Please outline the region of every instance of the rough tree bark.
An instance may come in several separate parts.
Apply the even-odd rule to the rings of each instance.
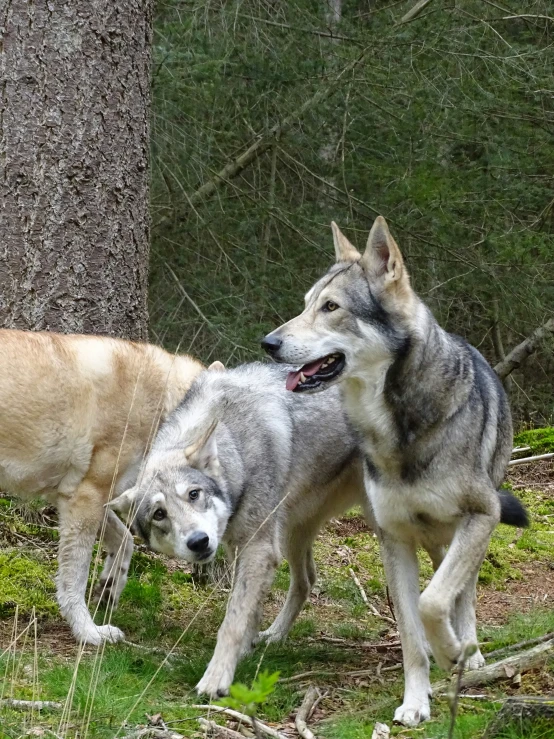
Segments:
[[[148,338],[147,292],[149,241],[148,197],[149,97],[151,38],[151,0],[6,0],[0,3],[0,326],[73,332],[97,332],[133,338]]]

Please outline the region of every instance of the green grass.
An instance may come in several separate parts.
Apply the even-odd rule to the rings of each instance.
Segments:
[[[389,613],[376,537],[359,526],[359,511],[354,510],[320,536],[314,549],[320,575],[313,596],[299,618],[286,644],[260,647],[240,663],[235,680],[250,684],[260,666],[286,679],[308,670],[318,672],[306,681],[280,682],[260,713],[263,719],[279,724],[296,711],[309,681],[329,691],[321,706],[323,714],[316,723],[316,734],[327,739],[369,738],[376,719],[391,724],[393,712],[401,699],[403,687],[402,671],[384,672],[380,682],[374,678],[378,661],[389,667],[401,659],[398,650],[378,654],[355,647],[358,640],[373,641],[395,637],[389,624],[369,613],[348,570],[353,568],[374,605],[383,614]],[[197,730],[194,688],[211,656],[219,624],[223,618],[229,580],[221,556],[215,561],[213,577],[224,586],[213,592],[213,581],[201,587],[186,567],[139,549],[133,558],[129,581],[113,620],[133,642],[168,650],[179,639],[175,658],[162,666],[163,656],[124,645],[111,645],[100,652],[87,648],[76,673],[69,729],[61,729],[64,739],[112,739],[125,720],[132,727],[146,722],[146,714],[162,713],[167,724],[188,738]],[[59,616],[54,591],[56,538],[51,526],[45,526],[40,509],[20,507],[7,499],[0,499],[0,512],[6,525],[0,529],[0,634],[7,645],[17,606],[19,630],[27,624],[34,608],[38,618],[36,651],[32,629],[25,643],[0,658],[0,693],[23,699],[65,700],[74,675],[77,650]],[[501,591],[523,577],[522,567],[544,567],[552,561],[551,525],[554,502],[547,493],[536,491],[517,491],[531,512],[532,526],[524,532],[500,525],[495,532],[480,577],[481,591]],[[507,614],[503,625],[485,625],[479,630],[484,653],[554,630],[554,610],[539,608],[525,614]],[[480,737],[497,708],[507,686],[497,685],[487,691],[491,701],[461,700],[455,739]],[[60,713],[46,711],[33,715],[0,708],[0,739],[14,739],[37,727],[59,732]],[[392,735],[426,739],[447,738],[450,710],[444,696],[434,699],[432,720],[415,731],[392,726]],[[289,582],[288,564],[280,566],[266,608],[265,623],[275,616],[283,602]],[[547,669],[524,675],[521,691],[532,693],[554,688],[554,671]],[[552,727],[536,728],[506,727],[504,739],[553,736]],[[421,555],[421,586],[432,574],[427,556]],[[321,636],[346,639],[350,647],[323,640]],[[356,670],[366,670],[368,675],[350,676]],[[442,676],[433,668],[432,680]]]

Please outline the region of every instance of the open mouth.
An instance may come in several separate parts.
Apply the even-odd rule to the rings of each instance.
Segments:
[[[309,363],[296,370],[289,373],[286,382],[286,389],[293,392],[297,392],[319,388],[322,384],[335,378],[344,370],[345,364],[345,356],[340,353],[334,353]]]

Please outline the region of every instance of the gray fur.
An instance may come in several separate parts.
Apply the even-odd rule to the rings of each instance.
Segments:
[[[512,427],[508,400],[495,374],[477,350],[442,329],[412,289],[400,251],[382,218],[376,219],[364,255],[359,254],[333,224],[338,263],[307,293],[305,311],[269,335],[263,343],[276,360],[310,367],[322,358],[342,356],[334,374],[317,374],[295,385],[295,397],[303,397],[312,390],[324,390],[340,384],[345,411],[361,436],[361,447],[367,457],[365,468],[366,488],[378,526],[385,571],[395,606],[404,655],[405,681],[404,704],[397,709],[394,720],[412,726],[429,717],[430,684],[427,642],[438,664],[448,670],[457,663],[465,643],[477,644],[475,621],[475,585],[492,531],[502,515],[507,523],[525,524],[526,518],[522,505],[507,493],[497,494],[512,449]],[[437,571],[423,594],[419,595],[416,547],[425,547]],[[485,661],[477,649],[468,666],[481,667]]]
[[[261,605],[283,555],[289,560],[292,581],[285,605],[271,627],[258,638],[274,641],[285,637],[309,594],[316,577],[311,544],[324,522],[355,504],[366,505],[361,459],[353,432],[343,415],[338,389],[322,395],[297,398],[285,390],[286,368],[253,363],[227,371],[206,371],[199,376],[181,404],[160,429],[138,485],[112,502],[114,509],[133,518],[135,529],[153,549],[193,561],[209,561],[221,540],[233,562],[236,556],[234,584],[213,657],[197,689],[212,696],[224,694],[229,689],[240,655],[248,651],[257,634]],[[193,535],[208,534],[209,546],[201,556],[187,547]],[[152,516],[159,507],[168,515],[157,523]],[[186,498],[189,490],[202,490],[198,498],[192,502]]]

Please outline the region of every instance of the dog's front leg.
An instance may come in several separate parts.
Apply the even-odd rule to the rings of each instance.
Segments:
[[[116,608],[121,594],[127,582],[129,568],[134,548],[133,539],[129,531],[113,511],[108,510],[103,540],[103,544],[107,554],[103,570],[94,589],[94,597],[96,602],[105,603],[111,611]]]
[[[429,702],[431,691],[429,676],[429,663],[424,633],[418,610],[419,588],[417,552],[415,544],[398,540],[381,531],[380,535],[381,551],[387,581],[394,606],[401,641],[403,658],[405,687],[403,704],[395,710],[394,721],[412,727],[430,718],[430,706]]]
[[[204,675],[197,686],[197,691],[215,697],[227,694],[234,677],[235,670],[241,655],[250,645],[259,623],[260,613],[264,598],[270,588],[279,559],[277,546],[269,539],[261,541],[253,541],[239,554],[233,590],[230,596],[224,620],[219,630],[215,650]]]
[[[471,594],[467,589],[474,589],[478,571],[485,556],[491,534],[499,519],[499,512],[467,514],[458,525],[451,544],[445,558],[421,596],[419,606],[421,616],[432,652],[438,665],[449,672],[461,656],[462,644],[453,626],[452,619],[455,613],[456,600],[461,595],[466,599],[465,608]],[[465,632],[472,635],[475,631],[471,628]]]
[[[59,527],[60,537],[58,555],[59,566],[57,578],[57,595],[62,614],[67,620],[76,639],[81,642],[96,645],[104,641],[114,642],[124,638],[123,632],[110,625],[97,626],[93,621],[86,604],[85,597],[92,551],[104,512],[103,505],[104,497],[102,491],[91,482],[84,480],[72,495],[58,495]]]

